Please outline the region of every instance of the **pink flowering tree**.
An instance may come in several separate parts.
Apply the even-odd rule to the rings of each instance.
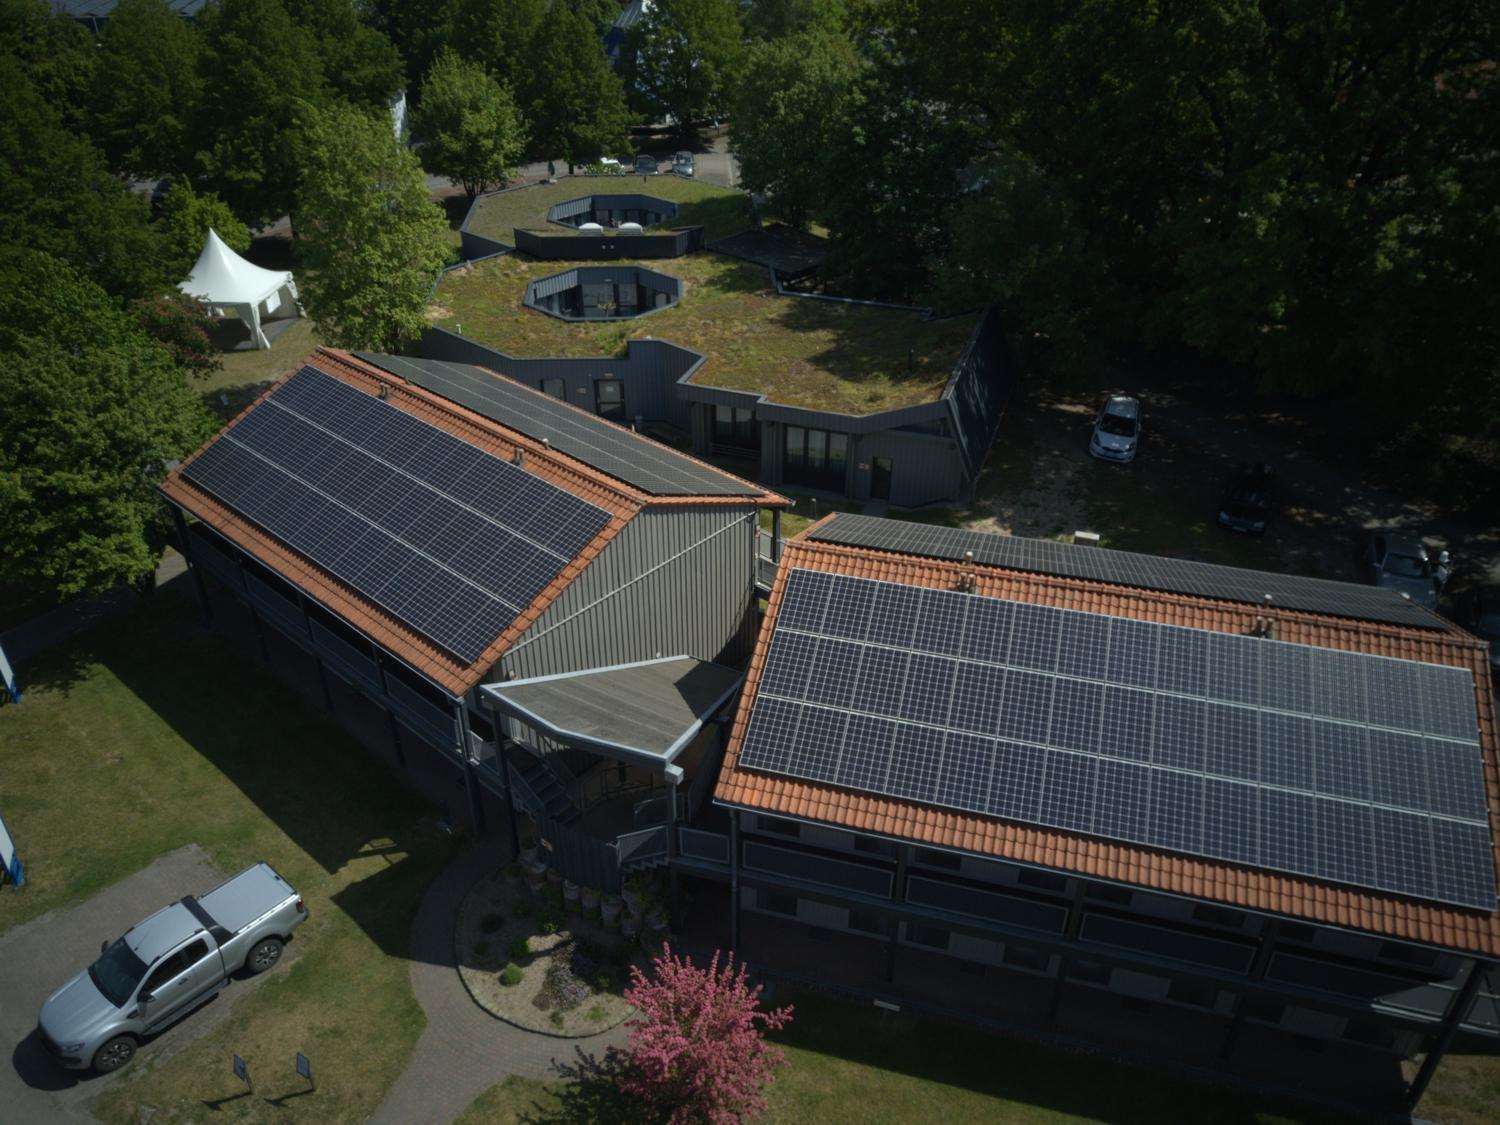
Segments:
[[[640,1013],[626,1023],[632,1029],[628,1046],[621,1054],[620,1089],[653,1119],[678,1124],[704,1122],[726,1125],[759,1116],[766,1109],[761,1089],[784,1059],[783,1051],[764,1042],[763,1032],[782,1028],[791,1020],[791,1006],[763,1012],[758,1001],[762,985],[750,986],[745,965],[735,966],[732,953],[722,961],[717,951],[706,968],[695,967],[686,957],[676,958],[665,944],[646,975],[634,966],[625,997]]]

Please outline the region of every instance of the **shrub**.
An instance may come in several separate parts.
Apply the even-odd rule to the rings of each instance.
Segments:
[[[523,936],[515,939],[512,943],[510,949],[510,954],[513,959],[522,959],[531,955],[530,938]]]
[[[522,969],[513,962],[507,964],[499,974],[500,983],[507,987],[513,987],[521,982],[524,974]]]
[[[596,1023],[602,1022],[606,1017],[606,1011],[602,1004],[594,1004],[589,1010],[587,1014],[589,1020]]]
[[[557,921],[549,919],[542,922],[540,927],[543,934],[547,936],[553,936],[560,932],[561,926]]]
[[[532,1002],[541,1010],[552,1010],[558,1013],[576,1008],[592,994],[589,986],[574,974],[570,965],[560,959],[556,959],[548,966],[542,987]]]
[[[614,985],[614,979],[609,972],[605,971],[598,974],[594,981],[596,991],[602,993],[611,991]]]
[[[497,913],[491,913],[484,914],[480,920],[479,928],[482,933],[491,934],[499,930],[503,924],[504,918]]]

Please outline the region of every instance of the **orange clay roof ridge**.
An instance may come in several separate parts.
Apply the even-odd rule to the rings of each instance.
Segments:
[[[1489,956],[1500,956],[1500,913],[1488,913],[1030,825],[740,768],[738,760],[791,568],[801,567],[935,588],[953,588],[960,573],[973,570],[981,594],[1122,616],[1161,620],[1168,603],[1178,611],[1164,618],[1191,627],[1233,632],[1247,632],[1261,610],[1256,607],[920,558],[808,541],[806,531],[788,543],[752,658],[724,757],[715,798],[730,804],[1092,877]],[[1500,802],[1500,767],[1493,697],[1484,647],[1465,634],[1446,633],[1276,610],[1278,639],[1464,667],[1474,674],[1484,781],[1491,822],[1492,855],[1500,871],[1500,846],[1494,829]]]
[[[518,447],[527,449],[527,467],[533,474],[605,510],[611,517],[600,532],[476,660],[467,665],[387,612],[353,587],[319,567],[181,476],[190,464],[290,377],[289,373],[266,390],[166,477],[159,489],[168,498],[375,641],[393,655],[456,697],[462,695],[480,682],[504,653],[643,507],[639,498],[609,478],[548,450],[510,440],[503,428],[450,405],[447,401],[373,373],[358,360],[350,362],[333,349],[321,349],[307,361],[312,367],[353,387],[378,395],[381,384],[390,387],[388,403],[496,456],[510,458]]]
[[[590,466],[579,458],[543,444],[520,431],[461,405],[434,392],[367,363],[348,351],[323,346],[318,349],[318,354],[335,358],[368,373],[387,384],[402,387],[431,401],[441,403],[444,408],[496,430],[517,446],[573,465],[593,476],[606,480],[641,503],[649,506],[718,505],[729,506],[790,507],[789,500],[752,482],[667,446],[652,442],[653,446],[755,490],[747,494],[731,495],[684,495],[662,496],[648,493]],[[544,398],[554,405],[559,404],[557,400],[526,384],[481,366],[487,375]],[[566,401],[562,405],[596,421],[595,416]],[[636,434],[637,441],[650,442],[649,438]]]

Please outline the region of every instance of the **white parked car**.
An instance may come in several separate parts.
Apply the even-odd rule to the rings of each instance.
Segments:
[[[1128,463],[1134,460],[1138,449],[1141,426],[1141,413],[1139,401],[1135,397],[1111,396],[1102,407],[1096,419],[1089,444],[1089,452],[1094,457],[1115,462]]]

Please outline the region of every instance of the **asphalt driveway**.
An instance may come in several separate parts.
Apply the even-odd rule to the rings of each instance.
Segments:
[[[42,1122],[89,1117],[85,1104],[113,1082],[126,1081],[146,1057],[179,1051],[224,1021],[239,998],[280,969],[259,977],[235,981],[206,1005],[142,1044],[135,1063],[109,1076],[59,1068],[41,1046],[35,1032],[35,1018],[44,998],[96,957],[101,940],[115,937],[140,919],[187,894],[203,894],[225,878],[195,844],[166,855],[76,907],[47,914],[0,934],[0,1051],[10,1064],[0,1067],[0,1120]],[[295,943],[288,948],[288,957],[296,955]]]

